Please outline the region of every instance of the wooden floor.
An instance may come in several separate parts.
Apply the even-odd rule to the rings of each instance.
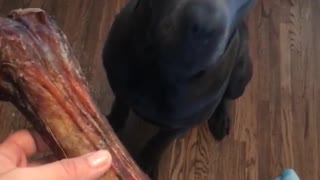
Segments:
[[[183,137],[176,140],[166,152],[161,163],[159,179],[165,180],[270,180],[285,168],[294,168],[303,180],[320,180],[320,58],[320,0],[258,0],[258,4],[248,18],[250,33],[251,51],[254,67],[254,76],[244,97],[238,100],[233,107],[233,119],[232,134],[221,143],[216,143],[209,134],[205,124],[201,127],[193,129]],[[114,15],[126,1],[124,0],[0,0],[0,15],[4,16],[12,9],[27,7],[40,7],[52,14],[67,35],[89,81],[94,98],[103,112],[109,112],[113,97],[101,66],[101,49]],[[19,112],[10,103],[0,102],[0,140],[4,139],[8,134],[17,129],[29,126]]]

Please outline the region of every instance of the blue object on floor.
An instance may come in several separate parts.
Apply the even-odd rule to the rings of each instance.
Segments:
[[[293,169],[287,169],[283,171],[281,175],[275,178],[274,180],[300,180],[300,179]]]

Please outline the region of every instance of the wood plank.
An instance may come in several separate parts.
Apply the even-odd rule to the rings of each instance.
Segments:
[[[247,18],[250,34],[250,46],[253,63],[254,76],[244,96],[235,102],[232,109],[232,124],[231,135],[221,143],[215,142],[208,131],[206,124],[196,127],[174,142],[166,151],[159,166],[159,180],[231,180],[268,180],[277,175],[285,168],[294,168],[299,174],[301,179],[316,180],[320,177],[320,88],[320,62],[318,58],[320,54],[320,10],[320,1],[310,0],[259,0],[254,9]],[[94,98],[103,112],[108,113],[114,99],[101,64],[101,50],[114,16],[127,0],[90,1],[86,0],[69,1],[59,0],[0,0],[0,15],[5,15],[12,9],[30,7],[40,7],[52,14],[68,37],[86,75]],[[29,127],[24,118],[10,103],[0,102],[0,140],[4,139],[7,135],[17,129]],[[126,142],[131,146],[138,145],[137,141],[143,137],[147,131],[138,131],[144,133],[135,135],[137,140]],[[134,121],[132,127],[138,128]]]

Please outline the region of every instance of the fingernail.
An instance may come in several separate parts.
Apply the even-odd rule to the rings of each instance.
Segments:
[[[100,150],[100,151],[94,153],[90,155],[89,154],[88,160],[91,166],[95,168],[104,166],[108,164],[110,160],[110,156],[109,152],[104,150]]]

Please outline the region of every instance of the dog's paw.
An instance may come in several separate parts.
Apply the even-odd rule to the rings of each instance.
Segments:
[[[212,135],[217,141],[222,141],[225,136],[229,135],[230,129],[230,118],[228,114],[226,113],[215,113],[214,116],[211,117],[208,122],[208,126],[210,131]]]

